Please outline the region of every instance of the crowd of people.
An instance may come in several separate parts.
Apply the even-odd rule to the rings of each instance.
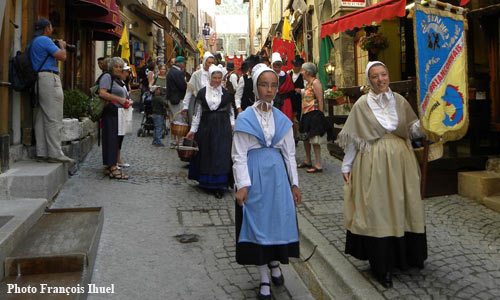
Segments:
[[[297,56],[293,61],[293,70],[282,72],[283,61],[278,53],[273,53],[271,58],[251,56],[244,61],[237,73],[231,61],[224,68],[211,53],[206,52],[199,69],[188,77],[185,71],[186,60],[181,55],[169,62],[170,66],[148,63],[139,72],[141,93],[152,95],[154,127],[153,146],[162,147],[161,136],[164,117],[173,123],[175,115],[184,118],[190,129],[185,136],[171,136],[172,145],[178,144],[181,138],[194,140],[199,147],[189,164],[189,178],[199,182],[199,186],[220,199],[229,188],[235,189],[236,229],[236,262],[243,265],[255,265],[261,277],[258,293],[259,299],[271,299],[270,283],[279,286],[285,284],[280,264],[288,264],[290,257],[299,257],[299,242],[296,206],[301,203],[302,197],[299,187],[298,168],[306,168],[307,173],[322,172],[321,145],[332,139],[332,129],[324,114],[323,88],[317,77],[317,66]],[[418,119],[406,100],[400,95],[390,90],[388,68],[381,62],[370,62],[365,70],[370,92],[355,103],[345,125],[336,140],[345,151],[342,171],[345,182],[345,201],[346,253],[362,260],[368,260],[375,278],[385,287],[392,288],[392,273],[395,268],[405,270],[411,267],[423,268],[427,253],[423,203],[420,198],[419,167],[408,141],[422,136]],[[101,97],[109,101],[103,116],[103,161],[110,178],[128,179],[119,156],[123,137],[117,135],[117,107],[128,107],[131,103],[127,92],[128,64],[121,59],[114,57],[105,61],[106,70],[98,81]],[[305,160],[297,164],[295,153],[298,141],[304,142]]]
[[[307,168],[307,173],[322,172],[321,145],[332,138],[332,129],[325,117],[322,85],[316,77],[317,66],[296,55],[290,72],[282,72],[283,62],[279,53],[272,53],[271,60],[267,57],[249,56],[237,71],[231,61],[224,67],[211,53],[205,52],[201,66],[191,75],[186,72],[186,59],[180,55],[166,64],[138,59],[136,77],[128,61],[118,57],[98,58],[98,64],[103,73],[97,78],[98,94],[105,102],[101,120],[102,134],[102,158],[106,173],[111,179],[124,180],[129,178],[123,169],[131,166],[120,158],[124,137],[118,112],[131,106],[130,89],[141,89],[140,111],[150,103],[152,110],[145,112],[154,122],[153,146],[162,147],[163,126],[176,122],[176,115],[190,128],[185,136],[171,136],[171,145],[177,145],[181,138],[195,140],[199,151],[190,161],[189,178],[198,181],[200,187],[209,191],[220,200],[228,188],[235,189],[236,231],[236,260],[238,264],[256,266],[260,274],[259,299],[271,299],[270,282],[279,287],[285,281],[279,264],[288,264],[290,257],[299,257],[299,240],[296,207],[302,201],[297,168]],[[420,188],[420,170],[410,140],[423,137],[418,119],[405,97],[391,91],[388,67],[379,60],[367,64],[365,74],[370,90],[356,101],[336,141],[345,151],[342,170],[344,181],[344,217],[346,232],[345,253],[362,260],[368,260],[374,277],[386,288],[392,287],[392,273],[395,269],[422,268],[427,257],[427,247],[424,211]],[[62,151],[60,133],[62,120],[63,96],[57,62],[66,60],[65,41],[55,42],[49,38],[53,30],[50,21],[41,17],[36,23],[30,53],[33,69],[38,71],[36,94],[39,103],[35,108],[35,130],[37,161],[73,163]],[[297,165],[295,154],[298,141],[303,141],[306,159]],[[315,155],[314,164],[311,155],[311,145]]]

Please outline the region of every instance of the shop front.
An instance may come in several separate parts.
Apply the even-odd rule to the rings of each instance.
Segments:
[[[379,60],[384,62],[388,67],[392,82],[391,89],[404,95],[417,112],[417,63],[415,54],[415,30],[413,26],[413,15],[410,10],[415,4],[402,0],[387,0],[323,23],[321,38],[328,37],[334,41],[335,65],[344,67],[341,71],[338,67],[334,81],[341,85],[344,96],[341,102],[337,99],[329,99],[329,118],[339,132],[347,117],[346,113],[338,113],[338,106],[350,106],[364,93],[360,90],[365,83],[364,69],[368,61]],[[473,9],[467,16],[469,27],[466,38],[466,48],[469,52],[467,66],[470,101],[468,106],[469,124],[467,132],[463,138],[445,143],[443,158],[429,163],[426,196],[457,193],[457,175],[458,171],[483,170],[489,155],[499,154],[497,121],[499,105],[498,64],[499,59],[498,22],[498,5],[479,8],[484,1],[473,1],[468,6]],[[343,47],[337,47],[336,41],[342,38],[342,34],[352,38],[352,56],[342,55]],[[328,145],[332,154],[342,158],[344,153],[334,145]],[[380,43],[366,43],[367,39],[375,36]],[[450,6],[459,13],[468,13],[459,7]],[[351,68],[353,72],[345,72]]]

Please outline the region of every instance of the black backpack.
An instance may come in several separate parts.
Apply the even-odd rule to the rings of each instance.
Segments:
[[[24,52],[18,51],[15,56],[10,59],[9,64],[9,80],[13,89],[20,92],[23,91],[30,91],[34,86],[37,80],[38,73],[47,60],[50,55],[47,55],[40,66],[36,72],[33,68],[30,56],[31,42],[26,48]]]

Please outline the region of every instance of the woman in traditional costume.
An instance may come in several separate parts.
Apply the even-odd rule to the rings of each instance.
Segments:
[[[273,100],[278,88],[278,76],[264,64],[257,64],[252,71],[253,86],[256,102],[239,115],[236,123],[232,149],[233,169],[237,190],[236,195],[236,262],[242,265],[256,265],[261,276],[259,299],[271,299],[271,293],[267,267],[271,270],[271,280],[277,286],[285,284],[279,263],[289,264],[289,257],[299,257],[299,239],[295,206],[301,202],[301,195],[298,185],[298,177],[295,158],[295,144],[293,136],[292,123],[281,111],[273,107]]]
[[[367,83],[371,86],[369,94],[361,96],[354,105],[344,126],[338,137],[337,142],[346,152],[341,169],[346,183],[344,187],[344,215],[347,232],[345,253],[362,260],[369,260],[373,275],[386,288],[392,287],[392,273],[394,268],[405,270],[411,267],[423,268],[427,255],[427,247],[423,203],[420,190],[420,170],[410,142],[411,138],[421,137],[420,122],[406,99],[389,88],[389,76],[387,67],[380,61],[369,62],[366,68]]]
[[[200,90],[197,95],[195,101],[195,112],[190,130],[186,137],[195,140],[199,146],[199,151],[193,158],[190,165],[189,174],[189,179],[193,179],[198,181],[201,187],[213,191],[216,198],[222,198],[224,190],[229,186],[229,176],[231,172],[231,153],[232,131],[234,124],[234,112],[232,108],[233,96],[225,89],[221,87],[222,79],[222,70],[213,64],[209,69],[209,75],[210,81],[208,85]]]
[[[274,101],[273,105],[279,109],[293,122],[293,118],[292,99],[295,94],[295,88],[292,79],[291,75],[283,71],[282,70],[283,62],[280,53],[276,52],[272,54],[272,68],[278,76],[279,82],[278,91]]]

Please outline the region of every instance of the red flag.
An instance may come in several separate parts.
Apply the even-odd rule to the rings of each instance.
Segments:
[[[277,52],[280,53],[283,63],[282,70],[286,72],[287,71],[293,68],[292,63],[291,63],[294,58],[295,50],[295,42],[293,41],[285,40],[275,37],[273,40],[273,47],[272,45],[273,52]]]
[[[470,0],[461,0],[460,5],[460,6],[464,6],[470,2]]]

